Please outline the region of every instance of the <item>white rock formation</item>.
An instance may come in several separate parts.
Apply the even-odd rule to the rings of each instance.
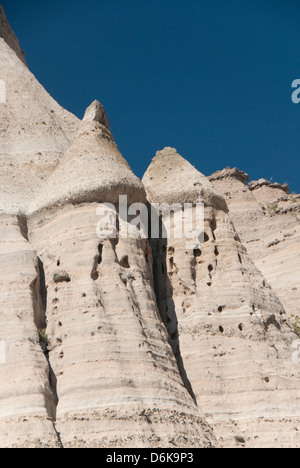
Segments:
[[[276,292],[289,316],[300,316],[300,196],[296,194],[290,194],[288,186],[269,182],[264,179],[244,185],[250,178],[244,173],[235,169],[221,171],[213,174],[210,178],[214,187],[224,195],[230,209],[230,215],[252,259]],[[241,179],[240,174],[245,174]]]
[[[152,240],[155,265],[156,290],[160,312],[165,322],[187,386],[214,429],[220,444],[226,447],[243,445],[250,447],[295,446],[300,444],[299,432],[300,408],[299,390],[300,368],[292,360],[292,344],[297,338],[279,300],[266,281],[254,265],[241,242],[227,213],[226,204],[214,196],[207,198],[202,192],[214,193],[214,189],[201,174],[178,155],[176,151],[168,148],[157,154],[143,179],[150,203],[159,203],[166,199],[180,201],[182,183],[190,185],[190,181],[199,180],[196,191],[193,187],[188,197],[184,194],[182,204],[188,199],[196,204],[202,201],[205,205],[205,239],[202,247],[188,250],[185,239]],[[186,167],[183,173],[178,172],[178,167]],[[163,178],[160,171],[163,166]]]
[[[96,102],[88,109],[80,127],[76,118],[60,108],[36,81],[19,57],[16,42],[0,40],[1,79],[6,82],[7,100],[0,108],[1,136],[0,144],[1,182],[0,224],[1,228],[0,251],[1,342],[6,344],[6,362],[0,363],[0,380],[5,383],[0,390],[0,446],[5,447],[169,447],[208,447],[216,444],[215,437],[184,385],[164,326],[159,315],[153,288],[152,255],[147,239],[121,239],[118,234],[114,240],[99,240],[96,231],[98,221],[97,210],[99,202],[117,203],[119,194],[126,195],[129,203],[146,201],[144,188],[120,154],[109,130],[109,124],[102,106]],[[1,10],[2,23],[8,32],[0,35],[13,37]],[[130,224],[120,216],[119,227]]]
[[[237,223],[243,238],[249,222],[259,224],[269,209],[267,230],[274,229],[275,215],[283,202],[289,204],[288,216],[297,215],[298,203],[279,187],[271,187],[263,180],[251,186],[252,192],[244,186],[247,176],[237,171],[213,178],[217,188],[170,147],[157,154],[143,180],[144,184],[135,176],[117,148],[103,107],[96,100],[87,110],[82,122],[59,106],[30,73],[17,40],[0,7],[0,381],[0,447],[162,447],[299,446],[299,365],[292,362],[293,344],[296,337],[279,299],[251,260],[228,215],[228,205],[233,215],[245,216],[245,223]],[[152,250],[148,239],[136,236],[122,237],[123,229],[132,229],[133,214],[126,217],[117,204],[120,195],[126,196],[129,204],[160,203],[179,204],[179,214],[183,203],[205,203],[205,231],[203,247],[196,238],[193,248],[187,247],[185,239],[151,239]],[[114,204],[107,207],[109,228],[115,227],[115,237],[98,237],[99,203]],[[225,193],[229,205],[218,191],[224,192],[218,183],[223,179],[240,181],[232,200],[230,189]],[[283,196],[275,207],[270,189]],[[284,232],[286,244],[295,236]],[[259,266],[259,257],[253,248],[255,260]],[[261,208],[271,199],[271,207]]]
[[[6,96],[5,103],[1,103],[0,122],[0,212],[11,213],[26,212],[27,205],[57,165],[62,154],[66,151],[78,127],[79,122],[77,118],[60,107],[37,81],[20,58],[21,53],[17,41],[8,24],[2,8],[0,9],[0,83],[4,83]]]

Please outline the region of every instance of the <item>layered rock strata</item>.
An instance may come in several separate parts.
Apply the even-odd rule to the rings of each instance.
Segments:
[[[150,203],[162,203],[166,200],[181,200],[182,207],[186,199],[195,204],[202,202],[205,207],[204,225],[205,229],[204,243],[189,250],[185,238],[152,239],[158,304],[167,327],[173,348],[181,365],[181,372],[189,386],[190,391],[212,425],[221,445],[227,447],[244,446],[251,447],[299,445],[300,441],[298,432],[300,412],[298,391],[300,374],[299,367],[292,362],[292,344],[297,338],[280,302],[268,283],[254,265],[240,239],[228,215],[225,201],[221,202],[219,197],[206,179],[171,148],[167,148],[157,154],[143,179]],[[186,183],[190,189],[188,197],[180,188]],[[173,184],[165,184],[165,178]],[[162,215],[162,223],[167,222]],[[160,172],[163,167],[163,178]]]
[[[230,211],[230,215],[240,236],[252,259],[276,292],[289,316],[300,316],[300,310],[300,195],[290,193],[288,186],[270,182],[263,179],[251,182],[247,185],[249,177],[244,173],[234,169],[221,171],[212,175],[210,179],[215,188],[226,198]],[[239,174],[244,174],[242,179]]]
[[[0,443],[2,447],[128,447],[187,446],[207,447],[216,444],[215,437],[185,387],[158,311],[153,288],[152,255],[147,238],[120,238],[120,229],[130,227],[130,222],[111,208],[109,221],[117,218],[114,238],[98,237],[99,203],[117,204],[120,194],[130,203],[146,203],[145,191],[141,183],[134,175],[115,144],[103,107],[96,100],[88,109],[82,122],[58,106],[31,74],[24,62],[24,57],[1,9],[0,48],[2,94],[0,160],[1,170],[0,239],[1,354],[0,377],[3,384],[0,394]]]

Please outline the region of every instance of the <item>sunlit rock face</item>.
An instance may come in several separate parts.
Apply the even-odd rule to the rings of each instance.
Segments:
[[[120,153],[110,131],[110,126],[103,107],[96,101],[88,108],[82,122],[59,106],[32,76],[24,62],[24,57],[1,9],[0,44],[0,79],[5,83],[0,110],[0,153],[1,175],[0,206],[0,294],[1,302],[0,325],[0,443],[2,447],[207,447],[217,446],[216,439],[185,386],[158,310],[154,290],[152,254],[147,237],[120,237],[120,228],[132,228],[131,223],[115,210],[115,237],[99,237],[97,230],[100,203],[116,207],[120,194],[129,203],[146,203],[145,189]]]
[[[224,194],[230,210],[230,215],[241,238],[255,264],[263,274],[277,294],[291,320],[295,321],[293,316],[300,316],[300,254],[299,250],[300,242],[300,196],[294,193],[291,194],[287,185],[282,185],[261,179],[245,185],[249,178],[241,180],[236,174],[241,172],[235,169],[221,171],[212,175],[210,179],[215,188]]]
[[[261,180],[246,187],[247,175],[235,169],[214,175],[210,182],[171,147],[159,152],[141,182],[133,173],[117,147],[103,106],[96,100],[89,106],[82,121],[63,109],[52,99],[29,71],[17,39],[0,7],[0,418],[0,447],[172,447],[280,447],[299,446],[299,364],[295,361],[297,338],[284,310],[297,306],[297,275],[298,197],[288,195],[287,187]],[[180,234],[183,205],[185,209],[185,221],[191,220],[189,228]],[[136,230],[137,219],[143,219],[143,230]],[[104,211],[106,218],[105,230],[100,222]],[[171,204],[174,212],[170,217],[167,210]],[[169,227],[174,236],[165,236]],[[127,207],[118,205],[122,198]]]
[[[168,334],[157,309],[153,277],[152,254],[147,238],[124,237],[119,234],[127,228],[131,232],[130,219],[123,219],[118,212],[118,195],[126,196],[128,203],[146,204],[145,190],[119,152],[108,129],[108,120],[96,102],[88,109],[74,141],[46,183],[48,198],[37,198],[37,208],[28,219],[28,237],[42,262],[47,292],[44,300],[47,304],[46,311],[49,359],[55,378],[52,390],[56,398],[55,424],[64,447],[125,447],[188,446],[206,447],[216,443],[213,435],[183,383],[172,349],[168,341]],[[115,236],[99,239],[97,232],[99,205],[96,201],[116,206]]]
[[[179,239],[175,238],[152,240],[156,289],[159,308],[169,333],[171,342],[187,386],[214,429],[219,442],[223,446],[244,446],[253,447],[294,445],[300,443],[297,428],[299,424],[299,399],[298,394],[299,370],[292,360],[292,344],[297,338],[281,303],[269,284],[252,262],[229,217],[226,203],[218,198],[204,195],[215,191],[206,179],[204,184],[199,183],[198,192],[193,187],[189,195],[182,198],[182,207],[187,199],[195,204],[201,202],[205,205],[204,218],[204,228],[205,232],[203,245],[189,249],[185,238]],[[179,172],[169,164],[170,148],[157,154],[143,179],[150,204],[154,204],[166,198],[180,202],[181,189],[188,173],[187,181],[203,178],[190,164],[188,172]],[[173,184],[166,184],[158,173],[164,162],[164,155],[166,160],[164,175]],[[185,161],[176,162],[180,156],[172,149],[177,168],[189,164]]]
[[[62,154],[66,151],[77,129],[79,121],[76,117],[60,107],[38,82],[26,66],[24,56],[16,38],[8,23],[2,8],[0,7],[0,138],[0,212],[11,213],[25,213],[30,202],[37,190],[56,167]]]

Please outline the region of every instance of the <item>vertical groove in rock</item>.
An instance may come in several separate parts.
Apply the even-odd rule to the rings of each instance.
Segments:
[[[58,402],[59,402],[57,392],[57,379],[50,362],[48,337],[47,336],[47,288],[45,280],[45,273],[43,263],[38,256],[36,268],[37,275],[31,286],[33,302],[34,320],[39,337],[39,342],[48,364],[49,380],[50,393],[46,397],[46,407],[50,418],[52,422],[54,431],[60,448],[63,448],[63,444],[59,434],[56,428],[56,414]]]
[[[44,264],[46,281],[48,288],[47,332],[50,344],[49,358],[57,379],[57,390],[59,399],[55,426],[60,435],[64,447],[134,447],[171,446],[209,446],[217,444],[214,437],[182,383],[164,325],[160,320],[153,289],[153,278],[151,252],[146,239],[122,239],[118,241],[104,240],[100,249],[95,227],[97,223],[97,204],[90,203],[76,206],[67,206],[51,214],[40,223],[39,215],[30,218],[29,237]],[[91,278],[91,258],[94,262],[96,253],[98,278]],[[55,282],[61,270],[67,273],[71,281]],[[66,233],[64,226],[70,227]]]
[[[177,363],[178,369],[184,385],[197,407],[197,400],[193,391],[192,386],[185,369],[180,348],[180,339],[178,325],[178,321],[175,306],[173,299],[173,289],[169,279],[167,261],[167,252],[168,244],[167,239],[163,239],[151,239],[150,244],[152,248],[153,256],[154,288],[157,303],[161,318],[166,327],[169,338],[169,342],[171,346]]]
[[[35,252],[23,233],[26,226],[23,221],[20,227],[20,217],[1,214],[0,219],[0,230],[1,234],[0,247],[0,293],[1,303],[6,305],[1,309],[0,322],[1,338],[6,344],[6,362],[0,364],[0,371],[1,381],[6,383],[0,388],[0,446],[5,447],[58,447],[57,438],[53,429],[51,418],[53,408],[51,403],[52,395],[49,384],[49,372],[46,359],[39,344],[38,326],[44,326],[40,293],[38,260]]]

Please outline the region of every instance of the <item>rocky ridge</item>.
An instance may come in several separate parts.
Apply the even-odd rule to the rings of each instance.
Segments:
[[[88,108],[82,122],[59,106],[47,93],[26,67],[23,54],[4,14],[0,8],[0,78],[6,85],[6,102],[0,105],[0,260],[0,339],[6,344],[6,363],[0,363],[0,379],[5,382],[0,391],[0,446],[7,447],[224,447],[299,446],[299,366],[292,362],[292,345],[297,337],[278,296],[280,289],[261,274],[254,248],[254,264],[248,248],[247,227],[238,218],[247,205],[245,220],[276,218],[277,211],[295,205],[289,213],[297,213],[297,203],[291,203],[287,191],[262,182],[246,187],[247,175],[237,170],[207,179],[170,147],[158,153],[141,182],[132,172],[116,145],[103,107],[96,101]],[[197,203],[205,204],[205,229],[203,246],[199,239],[192,248],[183,240],[131,236],[124,238],[121,233],[131,228],[132,216],[126,216],[117,206],[119,195],[126,196],[129,204],[177,203],[178,214],[183,204],[189,203],[192,214]],[[115,237],[98,237],[99,203],[107,203],[107,227],[115,230]],[[274,202],[268,190],[278,190],[278,207],[269,210],[266,201]],[[163,213],[162,227],[167,221]]]
[[[279,297],[289,317],[300,315],[300,255],[299,251],[300,239],[300,195],[291,192],[287,184],[283,185],[262,179],[245,184],[250,179],[247,175],[242,179],[235,176],[237,169],[220,171],[212,175],[210,179],[215,189],[224,195],[228,204],[230,215],[241,238],[257,268],[261,271]]]

